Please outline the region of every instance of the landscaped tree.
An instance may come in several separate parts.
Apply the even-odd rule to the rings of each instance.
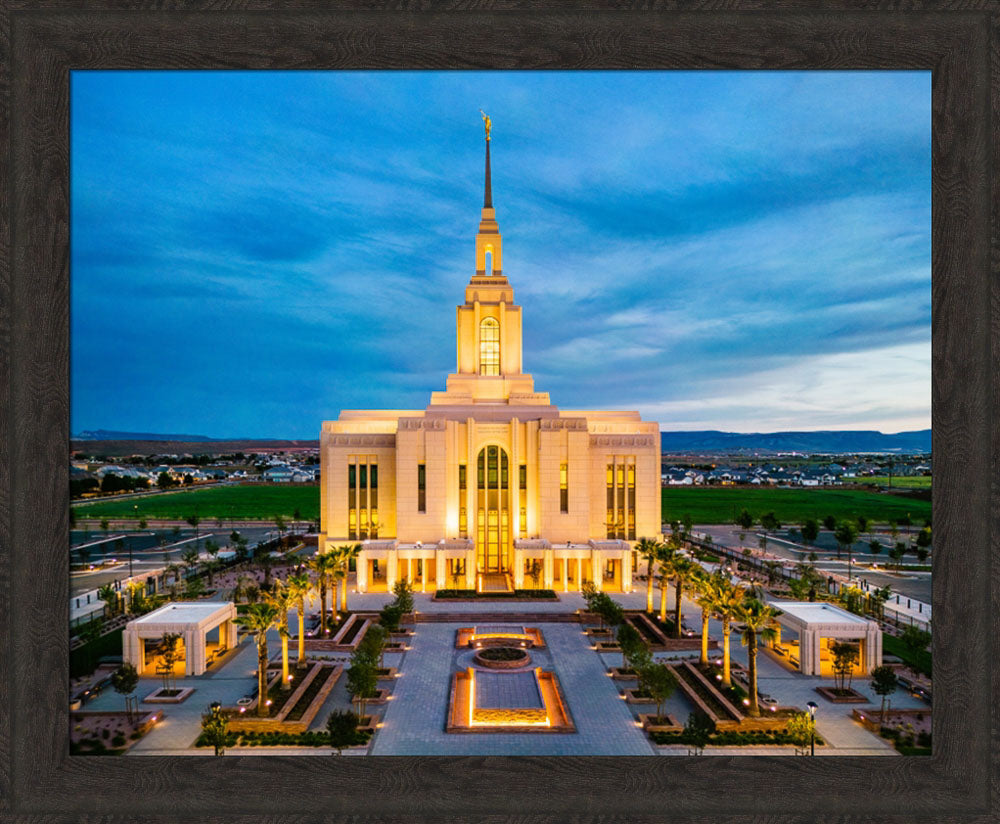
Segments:
[[[850,554],[858,535],[858,531],[856,525],[850,521],[846,520],[835,526],[834,535],[838,548],[838,559],[840,556],[842,548],[846,548]]]
[[[890,559],[894,561],[897,568],[900,566],[900,563],[905,553],[906,547],[905,542],[897,542],[892,550],[890,550],[888,554]]]
[[[693,526],[693,516],[689,513],[685,513],[682,517],[682,532],[681,537],[686,540],[691,534]]]
[[[870,685],[873,691],[881,697],[880,724],[884,724],[886,701],[887,697],[896,691],[898,684],[898,679],[895,671],[891,666],[883,665],[874,668],[871,672],[872,680]]]
[[[389,633],[398,631],[402,617],[402,611],[396,602],[392,602],[383,607],[379,614],[379,622]]]
[[[760,716],[757,687],[757,651],[759,642],[769,643],[774,641],[777,637],[774,621],[782,612],[755,597],[748,597],[743,600],[736,614],[736,619],[745,626],[741,636],[741,642],[748,650],[749,705],[748,714],[753,717]]]
[[[296,606],[298,617],[298,650],[297,669],[306,667],[305,644],[305,600],[312,587],[309,577],[305,572],[298,572],[289,576],[286,581],[288,591]]]
[[[715,724],[704,712],[697,710],[688,715],[684,730],[684,739],[688,746],[694,750],[693,755],[701,755],[715,730]],[[692,754],[690,749],[687,754]]]
[[[173,481],[168,472],[164,471],[159,473],[157,480],[157,486],[162,490],[168,489],[173,485]]]
[[[320,599],[320,635],[325,636],[327,632],[327,620],[326,597],[330,576],[334,573],[337,563],[336,557],[331,553],[318,553],[309,560],[309,568],[315,573]]]
[[[913,653],[921,652],[926,650],[932,639],[931,633],[914,626],[908,626],[903,631],[900,637],[901,642]]]
[[[100,527],[106,534],[110,527],[110,523],[108,518],[102,518],[100,521]]]
[[[674,634],[675,638],[681,638],[682,616],[682,602],[685,589],[692,585],[694,577],[701,568],[699,564],[683,556],[677,556],[670,567],[675,587],[675,599]]]
[[[666,620],[667,606],[667,591],[673,577],[673,563],[679,556],[680,542],[678,537],[672,534],[666,543],[660,545],[657,554],[657,559],[659,575],[660,597],[659,619],[662,623]]]
[[[227,739],[229,734],[228,725],[228,718],[217,703],[210,706],[207,713],[203,714],[201,722],[202,738],[204,742],[214,747],[215,756],[224,756]]]
[[[353,745],[357,740],[357,727],[359,723],[359,716],[350,710],[338,710],[332,711],[328,717],[326,726],[331,746],[336,750],[338,755],[342,755],[342,748]]]
[[[762,516],[760,520],[761,525],[765,532],[770,533],[774,532],[781,528],[781,523],[774,512],[770,511]]]
[[[189,547],[182,552],[181,559],[189,571],[195,570],[196,572],[199,562],[199,552],[197,548],[193,547]]]
[[[276,627],[280,617],[278,609],[272,603],[260,602],[248,605],[245,613],[235,619],[235,623],[245,629],[253,636],[257,647],[258,659],[257,671],[258,679],[258,701],[256,714],[260,717],[265,717],[269,715],[267,688],[267,675],[268,655],[267,632]]]
[[[714,606],[717,616],[721,619],[723,639],[723,677],[722,682],[725,687],[732,687],[730,667],[730,646],[731,624],[746,594],[746,589],[741,586],[735,585],[729,580],[723,577],[714,598]]]
[[[881,543],[877,538],[873,538],[868,544],[869,550],[871,554],[876,556],[879,555],[883,547]]]
[[[181,635],[178,633],[166,633],[161,638],[160,650],[163,664],[162,668],[163,686],[164,690],[171,690],[174,676],[174,666],[180,659],[181,652],[180,647]]]
[[[412,586],[406,578],[400,578],[394,584],[392,590],[395,596],[395,603],[399,608],[401,613],[405,615],[413,612],[414,608],[414,602],[412,594]]]
[[[833,656],[833,670],[838,683],[838,689],[842,692],[850,688],[853,677],[853,670],[859,658],[860,653],[858,645],[847,641],[833,643],[830,648]],[[845,679],[848,683],[845,688]]]
[[[385,645],[388,639],[388,631],[379,624],[370,624],[363,637],[358,645],[358,649],[362,649],[365,654],[378,663],[379,668],[383,668],[383,658],[385,649]]]
[[[598,612],[602,619],[612,629],[612,637],[616,639],[618,629],[624,620],[624,611],[621,605],[608,596],[607,594],[602,592],[597,602],[597,606]]]
[[[754,518],[748,510],[744,508],[735,519],[735,523],[743,530],[746,531],[750,530],[754,523]]]
[[[119,611],[120,596],[113,584],[110,583],[100,586],[97,593],[97,597],[104,602],[107,608],[109,617],[114,617]]]
[[[111,674],[111,683],[115,691],[125,697],[126,707],[126,713],[129,723],[134,722],[134,707],[131,697],[138,685],[139,677],[135,667],[130,662],[125,662]]]
[[[200,577],[196,577],[188,580],[184,594],[185,599],[196,600],[205,594],[205,581]]]
[[[274,585],[268,592],[266,596],[266,602],[274,606],[279,613],[278,629],[281,642],[282,664],[282,677],[281,686],[284,691],[290,687],[289,663],[288,649],[289,629],[288,613],[295,604],[295,599],[287,586],[281,580],[276,580]]]
[[[138,527],[141,531],[147,529],[148,523],[145,517],[140,517],[138,523]]]
[[[927,526],[928,527],[923,527],[917,535],[915,542],[918,548],[929,549],[932,544],[932,532],[931,527]]]
[[[281,546],[284,531],[286,526],[284,517],[280,514],[276,514],[273,519],[278,535],[278,545]]]
[[[887,585],[871,591],[870,596],[872,607],[872,611],[876,618],[880,619],[884,617],[884,604],[888,601],[892,594],[890,585]]]
[[[709,618],[716,612],[716,595],[724,579],[721,573],[717,570],[711,575],[704,571],[697,573],[694,579],[697,593],[696,602],[701,609],[701,618],[702,626],[700,664],[704,666],[708,664],[709,629]]]
[[[340,611],[344,614],[348,609],[347,595],[349,571],[351,561],[357,558],[362,548],[361,543],[356,543],[351,545],[345,545],[338,547],[337,554],[338,564],[338,568],[341,574],[340,578],[341,582]]]
[[[787,732],[796,748],[797,754],[805,755],[815,735],[815,720],[810,712],[802,712],[790,717],[787,726]]]
[[[199,525],[201,521],[200,517],[196,512],[186,518],[186,522],[194,528],[196,533],[196,542],[195,546],[198,547],[200,542],[200,538]]]
[[[624,622],[618,630],[618,643],[621,649],[624,666],[633,670],[637,673],[652,660],[648,647],[640,634],[631,623]]]
[[[670,669],[660,663],[652,662],[642,669],[639,676],[642,690],[650,696],[656,705],[656,717],[654,723],[660,723],[662,718],[662,705],[673,693],[677,685],[676,677]]]
[[[863,515],[859,515],[856,519],[856,523],[857,529],[859,534],[863,534],[867,533],[870,525],[869,519]]]
[[[357,699],[359,708],[358,715],[362,721],[364,717],[365,702],[369,699],[374,698],[377,692],[377,664],[364,650],[356,649],[351,659],[351,665],[347,672],[347,688],[349,693]]]
[[[819,532],[819,524],[815,518],[808,518],[803,523],[800,532],[803,542],[809,547],[818,538]]]
[[[642,537],[635,546],[638,553],[646,562],[646,581],[647,585],[646,590],[646,613],[653,613],[653,572],[660,546],[659,542],[649,538]]]

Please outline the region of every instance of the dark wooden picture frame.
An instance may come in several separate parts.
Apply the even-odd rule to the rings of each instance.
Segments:
[[[1000,651],[997,555],[1000,433],[995,421],[1000,363],[1000,256],[997,117],[1000,106],[1000,4],[973,0],[954,10],[943,3],[885,3],[845,0],[816,5],[792,0],[637,3],[635,10],[596,0],[548,12],[516,0],[454,5],[449,11],[423,3],[346,0],[331,10],[323,0],[205,0],[1,0],[0,21],[3,55],[0,107],[5,143],[0,245],[0,363],[2,367],[0,626],[0,816],[11,821],[267,820],[534,821],[997,821],[998,777],[997,667]],[[359,758],[85,758],[68,756],[68,712],[69,172],[69,72],[96,69],[354,69],[442,68],[543,69],[920,69],[933,71],[933,389],[935,577],[935,670],[934,755],[928,758],[377,757]]]

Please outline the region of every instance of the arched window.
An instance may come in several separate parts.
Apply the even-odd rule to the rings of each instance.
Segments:
[[[479,375],[500,376],[500,356],[499,323],[495,318],[489,317],[482,320],[479,331],[480,343],[480,364]]]
[[[486,276],[491,276],[493,272],[493,256],[492,247],[487,247],[484,256],[484,271]]]

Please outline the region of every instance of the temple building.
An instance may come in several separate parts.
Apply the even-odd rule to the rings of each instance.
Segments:
[[[487,119],[484,203],[475,243],[475,268],[456,313],[456,368],[424,410],[343,410],[338,419],[321,424],[321,551],[343,544],[362,544],[357,563],[358,591],[389,590],[400,576],[409,579],[418,592],[444,588],[489,589],[537,587],[566,591],[579,589],[586,580],[605,590],[630,591],[635,540],[660,534],[660,456],[658,423],[642,421],[637,411],[560,411],[522,368],[523,314],[504,271],[501,234],[492,201],[490,159],[490,124]]]

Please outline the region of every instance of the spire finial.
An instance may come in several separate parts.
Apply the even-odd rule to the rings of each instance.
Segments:
[[[485,177],[484,208],[492,208],[491,176],[490,157],[490,151],[491,129],[492,125],[490,117],[480,108],[481,114],[485,124],[486,144]]]

